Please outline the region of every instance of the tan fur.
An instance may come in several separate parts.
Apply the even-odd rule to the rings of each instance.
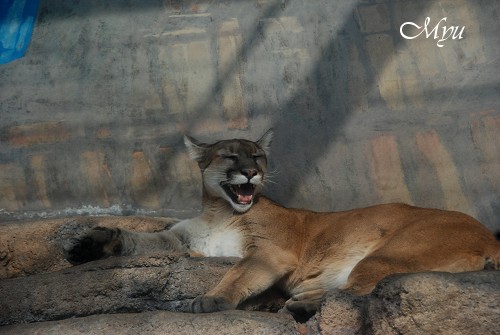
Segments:
[[[211,145],[199,143],[189,137],[185,140],[192,158],[198,161],[203,175],[203,211],[199,217],[179,223],[170,230],[160,234],[138,235],[124,231],[120,232],[123,254],[142,252],[140,245],[164,247],[210,256],[242,256],[241,261],[231,268],[218,285],[204,295],[195,299],[192,306],[193,312],[209,312],[233,308],[249,297],[259,293],[274,285],[278,285],[291,295],[287,305],[288,309],[309,312],[315,311],[326,291],[338,288],[360,295],[369,294],[381,279],[391,274],[428,271],[460,272],[482,270],[487,262],[493,262],[497,268],[500,261],[500,244],[490,231],[473,218],[462,213],[414,207],[403,204],[389,204],[335,213],[319,213],[306,210],[286,208],[259,194],[266,177],[267,153],[271,138],[269,133],[256,143],[242,140],[221,141]],[[243,205],[234,202],[218,185],[241,179],[242,170],[257,181],[251,203]],[[133,248],[126,244],[134,239]],[[248,202],[244,195],[237,198]]]
[[[401,204],[382,205],[336,213],[315,213],[311,211],[285,208],[261,196],[250,210],[237,218],[231,225],[245,233],[247,248],[244,259],[228,272],[220,284],[207,293],[206,297],[223,297],[234,307],[243,300],[277,283],[293,296],[289,303],[302,299],[313,300],[319,298],[307,292],[317,292],[321,297],[326,291],[339,287],[358,295],[369,294],[379,281],[390,274],[429,271],[461,272],[482,270],[488,257],[498,262],[500,247],[491,232],[474,219],[462,213],[419,208]],[[338,286],[334,283],[335,275],[344,271],[349,264],[355,264],[349,274],[346,282]]]

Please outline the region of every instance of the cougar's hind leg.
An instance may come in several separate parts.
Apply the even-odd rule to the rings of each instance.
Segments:
[[[485,266],[485,260],[484,256],[470,253],[453,253],[441,255],[439,262],[428,256],[434,254],[430,248],[429,252],[423,255],[415,254],[412,261],[410,258],[403,257],[399,258],[395,257],[370,256],[360,261],[353,269],[349,277],[346,285],[342,289],[357,295],[365,295],[371,293],[379,281],[392,274],[403,273],[425,272],[430,271],[458,272],[475,271],[482,270]],[[414,260],[419,259],[419,261]]]
[[[431,269],[434,271],[442,271],[455,273],[460,272],[477,271],[482,270],[488,267],[488,263],[489,259],[482,255],[476,254],[472,253],[466,253],[458,254],[454,255],[456,259],[450,258],[450,263]]]
[[[293,295],[290,299],[286,301],[285,305],[286,309],[292,313],[294,317],[307,320],[319,310],[322,300],[327,291],[323,289],[315,289],[317,290],[306,291],[299,294]]]
[[[117,228],[95,227],[80,236],[72,239],[69,244],[65,248],[65,257],[71,264],[76,265],[95,260],[121,254],[123,249],[122,236],[122,231]]]
[[[349,275],[347,282],[341,289],[359,296],[371,293],[379,281],[391,274],[412,272],[407,266],[395,259],[376,256],[370,256],[361,260],[353,269]]]

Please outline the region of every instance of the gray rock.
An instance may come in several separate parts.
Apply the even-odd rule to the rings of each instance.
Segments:
[[[139,312],[157,310],[188,311],[191,300],[197,296],[206,292],[217,284],[226,272],[237,260],[236,258],[193,258],[165,253],[156,253],[148,256],[122,257],[114,257],[51,273],[4,280],[0,280],[0,290],[2,294],[0,305],[0,325],[63,319],[67,317],[126,312]],[[281,300],[277,292],[269,291],[264,294],[244,304],[241,308],[252,310],[277,310]]]
[[[393,334],[468,334],[475,335],[500,334],[500,271],[483,271],[482,272],[453,274],[447,273],[426,273],[395,276],[382,282],[370,297],[370,301],[368,309],[368,326],[372,334],[388,335]]]
[[[85,316],[95,314],[126,312],[137,312],[157,309],[186,310],[190,300],[215,285],[232,263],[226,260],[194,259],[163,254],[149,256],[112,258],[90,263],[53,273],[37,275],[0,281],[0,290],[3,294],[0,304],[0,325],[61,319],[70,316]]]
[[[381,281],[372,294],[366,297],[353,297],[342,292],[333,292],[327,296],[320,313],[307,323],[309,333],[330,334],[378,334],[382,335],[399,334],[472,334],[500,334],[500,271],[482,271],[478,272],[451,274],[447,273],[419,273],[392,276]]]
[[[332,291],[327,295],[320,311],[310,320],[306,324],[309,330],[309,334],[327,334],[350,335],[355,335],[364,334],[365,317],[368,297],[355,297],[347,293],[340,291]]]
[[[131,334],[165,334],[188,335],[201,334],[205,335],[242,334],[277,335],[281,334],[286,335],[299,334],[294,321],[290,315],[243,311],[231,311],[208,314],[199,314],[177,313],[162,311],[134,314],[97,315],[81,318],[74,318],[57,321],[0,327],[0,334],[15,334],[20,335],[27,334],[85,334],[89,335],[96,334],[118,335]]]

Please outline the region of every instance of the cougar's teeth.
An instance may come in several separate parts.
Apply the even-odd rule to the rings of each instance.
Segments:
[[[237,198],[237,202],[241,204],[249,204],[252,202],[253,198],[253,193],[256,187],[252,184],[248,183],[246,184],[234,184],[230,186],[231,191],[235,194]]]

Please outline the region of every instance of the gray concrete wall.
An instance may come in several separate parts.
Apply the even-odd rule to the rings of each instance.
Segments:
[[[187,216],[199,208],[200,186],[196,164],[189,161],[182,147],[182,134],[186,132],[205,141],[235,137],[257,138],[269,127],[276,129],[271,158],[272,180],[265,193],[285,205],[322,210],[339,210],[385,202],[400,201],[423,206],[460,210],[471,214],[493,229],[500,229],[500,185],[499,2],[495,0],[278,1],[268,0],[227,1],[159,1],[42,0],[32,42],[24,59],[0,66],[0,216],[3,220],[41,216],[99,213]],[[440,48],[432,37],[407,40],[400,36],[400,24],[409,21],[422,25],[429,16],[432,29],[444,16],[448,19],[439,26],[465,26],[462,40],[447,39]]]

